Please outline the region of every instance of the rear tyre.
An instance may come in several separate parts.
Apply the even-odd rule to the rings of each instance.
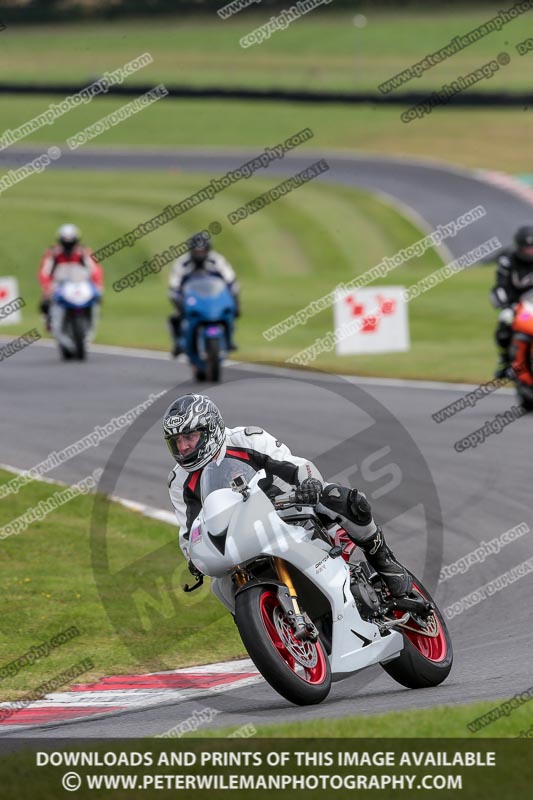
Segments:
[[[243,591],[237,595],[236,602],[235,620],[243,643],[254,663],[263,676],[276,691],[292,703],[299,705],[310,705],[322,702],[329,693],[332,681],[329,660],[321,642],[299,641],[294,638],[290,627],[286,621],[275,588],[270,586],[260,585]]]
[[[207,338],[206,343],[207,379],[212,382],[218,382],[220,379],[220,344],[218,339],[214,338]]]
[[[413,619],[409,619],[407,624],[411,630],[403,628],[396,628],[402,634],[404,641],[404,648],[398,657],[387,663],[380,666],[396,681],[407,688],[423,688],[437,686],[445,680],[451,670],[453,661],[453,649],[446,623],[440,611],[425,588],[415,576],[410,573],[413,579],[413,590],[421,595],[425,599],[433,603],[434,609],[431,631],[435,635],[431,637],[424,634],[423,629]],[[395,612],[395,616],[401,617],[403,612]]]

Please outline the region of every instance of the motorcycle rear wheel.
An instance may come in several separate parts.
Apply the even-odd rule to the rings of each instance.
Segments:
[[[326,698],[330,691],[332,679],[328,656],[320,640],[316,642],[296,640],[292,634],[291,627],[285,619],[275,586],[261,585],[242,591],[236,599],[235,621],[246,649],[261,674],[276,691],[295,705],[308,705],[320,703]]]
[[[434,605],[434,614],[433,631],[437,636],[431,637],[425,635],[422,628],[412,619],[408,620],[409,629],[399,627],[395,629],[402,634],[404,641],[404,647],[399,656],[391,661],[380,666],[396,681],[407,688],[423,688],[436,686],[443,682],[450,672],[453,662],[453,650],[450,636],[444,618],[428,592],[422,584],[413,574],[409,573],[413,579],[413,589]],[[403,613],[397,611],[394,616],[401,617]],[[421,632],[417,632],[417,627]]]

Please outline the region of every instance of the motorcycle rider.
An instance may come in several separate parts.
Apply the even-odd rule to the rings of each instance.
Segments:
[[[236,308],[235,316],[240,317],[239,294],[239,287],[234,270],[227,260],[219,253],[211,249],[209,237],[202,233],[197,233],[188,240],[189,252],[178,258],[174,263],[171,269],[169,279],[169,298],[175,309],[174,313],[168,318],[169,326],[173,341],[172,354],[174,358],[182,352],[179,342],[181,333],[181,324],[183,309],[183,298],[182,293],[183,287],[187,280],[199,271],[220,277],[225,281],[233,296]],[[236,350],[234,343],[230,341],[229,350]]]
[[[74,269],[82,268],[87,270],[88,277],[97,287],[101,292],[103,288],[103,269],[95,260],[90,249],[80,245],[81,233],[75,225],[69,223],[61,226],[57,232],[57,244],[47,249],[41,260],[38,272],[38,279],[41,286],[42,294],[39,309],[45,317],[46,329],[50,331],[50,299],[53,293],[55,283],[59,280],[66,280]]]
[[[259,427],[226,428],[218,407],[206,395],[188,394],[176,399],[165,412],[163,424],[165,442],[177,464],[169,475],[169,492],[179,526],[179,543],[192,574],[197,577],[201,574],[190,560],[189,541],[191,525],[201,510],[200,485],[201,470],[210,462],[228,456],[243,461],[256,470],[265,469],[268,478],[262,488],[270,496],[296,485],[296,502],[307,505],[316,505],[318,513],[328,517],[328,526],[338,521],[358,546],[394,596],[408,594],[412,587],[412,579],[385,543],[381,528],[374,521],[369,503],[363,492],[331,483],[324,483],[321,474],[311,461],[292,455],[288,447]]]
[[[509,350],[512,337],[512,324],[514,317],[514,305],[519,302],[521,295],[527,291],[533,289],[533,226],[522,226],[517,231],[514,238],[514,249],[503,253],[498,258],[498,264],[496,276],[496,284],[491,291],[490,297],[493,307],[501,309],[495,334],[495,339],[500,351],[499,360],[495,374],[495,378],[505,378],[509,373],[509,368],[511,364],[511,358]]]

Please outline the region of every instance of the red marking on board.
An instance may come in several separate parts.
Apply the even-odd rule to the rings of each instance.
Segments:
[[[375,314],[370,314],[362,320],[360,331],[362,333],[372,333],[378,330],[379,325],[379,321],[382,315],[389,315],[394,313],[398,302],[394,299],[388,299],[381,295],[377,295],[376,299],[379,306],[379,311],[376,310]],[[357,301],[355,296],[351,295],[345,298],[345,302],[351,307],[351,315],[354,317],[363,316],[365,311],[365,305]]]

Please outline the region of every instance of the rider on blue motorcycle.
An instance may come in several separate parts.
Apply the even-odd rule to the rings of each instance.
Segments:
[[[288,447],[259,427],[246,427],[226,428],[218,407],[205,395],[189,394],[178,398],[166,411],[163,421],[164,439],[177,464],[169,475],[169,490],[179,526],[179,543],[193,575],[198,576],[198,569],[190,562],[189,541],[191,525],[201,510],[200,475],[203,468],[211,461],[231,457],[245,462],[257,471],[265,469],[267,477],[263,490],[271,497],[296,485],[296,502],[307,505],[315,505],[319,513],[330,526],[338,522],[364,553],[367,560],[383,580],[392,595],[397,596],[409,593],[413,580],[385,543],[381,528],[375,524],[369,502],[363,492],[331,483],[324,483],[320,473],[314,464],[306,459],[292,455]]]
[[[174,313],[168,319],[171,333],[173,340],[172,355],[177,357],[182,351],[180,344],[181,324],[183,313],[183,286],[189,278],[202,272],[220,277],[225,281],[235,300],[236,317],[240,316],[239,299],[239,287],[234,270],[229,263],[222,255],[211,249],[210,240],[203,234],[196,234],[189,239],[189,252],[176,260],[171,269],[169,280],[169,298],[175,309]],[[236,349],[234,343],[230,341],[229,346],[230,350]]]

